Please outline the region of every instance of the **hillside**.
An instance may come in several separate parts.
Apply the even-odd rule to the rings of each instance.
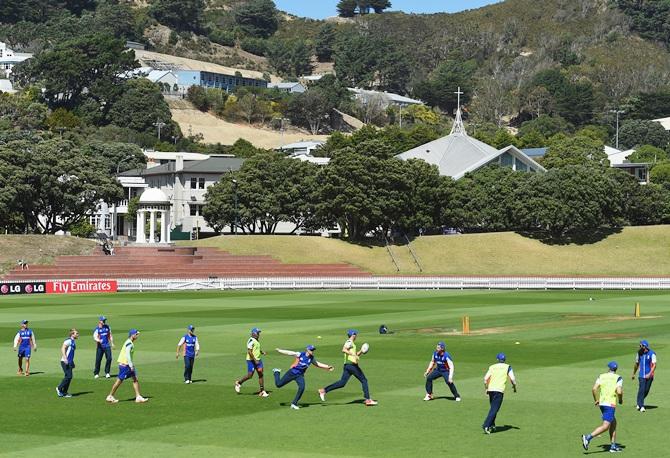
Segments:
[[[239,139],[243,139],[248,141],[258,148],[272,149],[293,142],[312,140],[326,140],[328,136],[322,135],[314,136],[294,128],[290,128],[283,133],[267,128],[263,128],[245,123],[232,123],[219,118],[210,113],[205,113],[195,109],[187,101],[168,99],[173,121],[178,123],[183,133],[202,134],[204,143],[220,143],[226,145],[231,145]]]
[[[622,232],[590,245],[550,245],[512,233],[475,234],[451,236],[427,236],[416,239],[412,245],[424,268],[424,274],[458,275],[520,275],[539,276],[543,275],[614,276],[666,276],[670,271],[670,250],[667,246],[667,241],[670,236],[670,226],[626,227]],[[341,240],[318,237],[274,236],[233,236],[227,235],[195,242],[182,242],[187,245],[215,246],[235,254],[270,254],[285,262],[296,263],[346,262],[377,274],[396,274],[395,269],[384,247],[350,244]],[[401,274],[417,274],[418,272],[405,246],[393,246],[393,251],[401,268]]]
[[[81,255],[90,253],[96,246],[94,241],[73,237],[38,235],[0,235],[0,274],[3,274],[12,268],[15,267],[18,259],[22,259],[28,262],[29,266],[32,264],[50,264],[55,257],[62,255]]]

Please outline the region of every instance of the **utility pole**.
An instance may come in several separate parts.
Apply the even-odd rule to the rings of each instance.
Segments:
[[[619,150],[619,118],[620,114],[624,114],[625,112],[626,111],[616,109],[618,110],[609,110],[610,113],[612,113],[616,114],[616,133],[615,148]]]
[[[159,119],[157,119],[157,122],[153,124],[153,125],[157,127],[157,131],[158,139],[159,143],[161,140],[161,129],[167,125]]]
[[[238,218],[238,202],[237,187],[238,183],[236,179],[233,179],[232,182],[233,186],[234,202],[234,211],[235,213],[233,227],[233,234],[235,235],[237,234]]]

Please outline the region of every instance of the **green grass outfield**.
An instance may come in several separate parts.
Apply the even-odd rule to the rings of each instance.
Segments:
[[[598,374],[606,371],[606,362],[616,358],[624,378],[625,404],[618,408],[619,436],[626,456],[665,456],[670,388],[663,358],[670,339],[670,294],[650,291],[574,292],[433,291],[365,292],[259,292],[122,294],[103,296],[0,297],[0,320],[5,350],[0,353],[0,456],[90,456],[94,454],[149,456],[178,456],[191,455],[264,457],[365,456],[498,456],[502,457],[581,456],[580,434],[591,431],[600,421],[599,410],[592,404],[590,389]],[[91,333],[101,312],[107,316],[117,339],[114,359],[130,326],[143,331],[136,345],[136,362],[143,392],[151,400],[142,406],[129,401],[110,406],[104,401],[113,381],[93,378],[94,346]],[[519,393],[507,393],[497,423],[511,428],[487,437],[480,427],[489,407],[483,392],[482,376],[498,351],[506,352],[519,381]],[[319,401],[316,390],[340,377],[344,331],[352,326],[360,330],[359,343],[370,342],[371,351],[361,359],[378,407],[363,407],[360,385],[353,377],[344,389],[329,393],[326,404]],[[288,408],[296,387],[293,383],[279,390],[273,388],[271,369],[279,366],[284,372],[293,359],[270,351],[277,347],[299,350],[309,343],[316,344],[318,360],[337,366],[333,373],[311,367],[306,376],[307,387],[300,412]],[[456,364],[455,380],[464,401],[454,403],[444,382],[435,381],[436,401],[424,402],[423,374],[437,340],[445,339]],[[655,407],[640,415],[634,408],[637,382],[630,379],[638,339],[647,338],[659,355],[659,368],[648,403]],[[240,396],[233,391],[233,381],[245,372],[244,355],[249,328],[261,326],[270,398],[262,399],[252,394],[257,388],[256,379],[246,383]],[[72,325],[82,333],[77,347],[75,376],[70,391],[78,395],[70,399],[57,399],[54,388],[60,380],[59,347]],[[11,342],[21,319],[30,319],[40,350],[33,356],[32,377],[17,377]],[[195,324],[203,351],[195,366],[193,385],[182,384],[183,362],[175,360],[175,345],[189,323]],[[474,336],[450,335],[465,314],[470,316]],[[126,382],[117,395],[123,401],[132,399],[132,387]],[[607,438],[594,439],[590,452],[601,452]],[[386,323],[395,334],[382,336],[376,332],[380,323]],[[642,305],[643,319],[630,319],[637,301]]]

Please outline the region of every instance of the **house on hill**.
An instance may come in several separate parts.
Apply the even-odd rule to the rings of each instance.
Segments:
[[[302,93],[306,92],[306,88],[302,84],[298,82],[282,82],[280,83],[268,83],[267,88],[270,89],[277,89],[278,91],[292,94],[297,93]]]
[[[483,142],[469,136],[466,131],[463,122],[459,103],[454,124],[449,135],[417,147],[395,156],[403,160],[414,159],[420,159],[437,166],[441,175],[451,177],[456,180],[460,179],[466,174],[491,164],[497,164],[504,167],[509,167],[516,171],[533,172],[546,172],[544,168],[521,150],[511,145],[499,150]]]
[[[3,72],[0,72],[0,77],[9,78],[11,74],[13,67],[18,64],[26,60],[30,59],[33,55],[29,53],[21,53],[15,52],[7,46],[4,42],[0,42],[0,70]]]

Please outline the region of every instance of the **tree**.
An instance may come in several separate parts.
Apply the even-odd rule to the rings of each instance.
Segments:
[[[295,40],[272,40],[268,46],[267,55],[269,63],[273,66],[277,73],[283,76],[296,77],[311,74],[313,69],[311,61],[312,49],[304,40],[297,39]]]
[[[619,143],[622,148],[630,149],[642,145],[649,145],[666,150],[670,145],[670,132],[666,131],[660,123],[642,120],[626,120],[621,125],[619,132]]]
[[[209,111],[210,107],[210,102],[207,93],[206,89],[201,86],[193,85],[188,88],[186,96],[187,100],[193,104],[195,108],[201,111],[205,112]]]
[[[670,111],[670,89],[666,89],[645,93],[641,93],[632,98],[627,115],[630,119],[654,119],[666,117]]]
[[[16,66],[15,78],[25,86],[35,83],[42,84],[45,89],[44,96],[51,106],[73,106],[77,104],[85,89],[99,100],[112,101],[121,91],[122,74],[138,66],[133,51],[125,49],[125,41],[108,35],[92,34],[73,38],[56,44],[32,58]]]
[[[235,21],[239,28],[245,33],[251,36],[264,38],[268,38],[276,32],[279,24],[278,17],[278,11],[272,0],[252,0],[248,2],[242,3],[234,9],[234,15]]]
[[[391,1],[389,0],[368,0],[368,2],[369,6],[373,9],[375,13],[380,14],[386,9],[391,8]]]
[[[315,42],[315,48],[317,59],[321,62],[326,62],[331,61],[334,52],[334,48],[337,38],[337,32],[335,26],[330,23],[325,23],[320,29]]]
[[[176,30],[199,31],[201,27],[202,15],[205,9],[205,4],[204,0],[157,0],[150,6],[150,14],[159,22]]]
[[[649,163],[654,164],[670,160],[670,156],[667,151],[650,145],[642,145],[635,150],[627,159],[631,162],[636,163]]]
[[[530,174],[530,179],[522,194],[526,196],[522,204],[517,206],[517,217],[522,227],[547,231],[553,238],[561,238],[570,234],[587,233],[605,226],[620,225],[624,216],[623,197],[616,180],[602,168],[594,168],[577,165],[567,165],[567,166],[553,169],[544,174]]]
[[[451,114],[456,110],[457,100],[456,90],[460,87],[462,92],[461,101],[462,104],[467,104],[471,97],[474,91],[473,82],[473,77],[477,67],[477,63],[473,60],[453,59],[449,59],[440,64],[431,74],[429,79],[417,84],[413,94],[431,106],[437,106]]]
[[[77,127],[81,124],[81,120],[74,114],[70,111],[63,108],[58,108],[51,113],[47,118],[46,123],[50,130],[59,131],[67,129],[72,129]]]
[[[547,153],[542,159],[542,165],[548,169],[565,167],[569,165],[596,168],[605,168],[609,166],[609,162],[604,151],[604,146],[602,142],[593,138],[581,135],[576,135],[572,137],[568,137],[563,135],[556,135],[549,143],[549,147]]]
[[[650,173],[650,180],[651,182],[662,186],[670,190],[670,162],[666,162],[655,165],[651,170]]]
[[[146,167],[146,157],[140,147],[134,144],[126,143],[93,141],[83,145],[81,149],[83,153],[88,156],[93,157],[105,164],[107,172],[110,176],[114,176],[119,172]]]
[[[530,132],[535,131],[542,135],[543,137],[548,138],[560,133],[566,134],[574,130],[574,126],[559,116],[551,116],[544,114],[532,120],[524,122],[519,129],[519,135],[524,136]]]
[[[2,198],[16,213],[22,215],[24,230],[28,232],[54,233],[61,230],[67,231],[70,227],[82,221],[89,213],[95,209],[100,200],[111,202],[123,198],[123,189],[115,179],[107,171],[108,167],[102,160],[81,151],[72,142],[56,139],[43,141],[37,138],[32,140],[15,141],[0,147],[0,183],[4,184],[11,195]]]
[[[156,132],[155,122],[162,122],[166,125],[161,129],[161,134],[167,137],[178,132],[178,125],[171,123],[171,112],[158,86],[147,79],[141,78],[128,80],[122,85],[123,91],[122,95],[111,103],[109,111],[109,121],[117,126],[130,128],[139,132],[151,133]]]
[[[358,4],[357,0],[340,0],[337,5],[338,15],[342,17],[351,18],[355,16],[357,10]]]
[[[303,93],[297,95],[290,101],[287,114],[293,124],[298,125],[308,126],[313,135],[319,134],[323,124],[328,120],[332,108],[329,104],[327,98],[320,89],[315,88]]]

